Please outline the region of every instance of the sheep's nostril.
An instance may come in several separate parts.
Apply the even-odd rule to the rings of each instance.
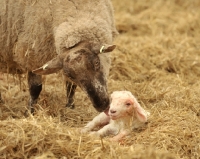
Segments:
[[[117,112],[114,110],[110,110],[110,114],[111,112],[113,114]]]

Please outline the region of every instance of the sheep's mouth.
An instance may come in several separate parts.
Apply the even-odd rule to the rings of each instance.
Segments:
[[[105,112],[106,116],[108,113],[110,102],[110,100],[107,92],[106,87],[105,85],[99,85],[99,88],[96,88],[95,84],[92,84],[94,83],[90,81],[88,82],[87,80],[83,80],[81,81],[79,86],[86,92],[92,103],[95,109],[99,112]],[[100,88],[105,88],[103,89],[98,89]]]
[[[109,106],[104,112],[108,117],[109,115]]]

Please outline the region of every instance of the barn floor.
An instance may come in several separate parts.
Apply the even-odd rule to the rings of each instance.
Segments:
[[[137,98],[142,107],[151,112],[148,124],[140,129],[132,131],[132,134],[119,143],[110,142],[109,138],[100,139],[80,134],[80,129],[97,114],[86,95],[78,87],[75,99],[76,108],[72,110],[65,107],[65,89],[62,74],[60,73],[51,75],[44,77],[45,84],[37,105],[35,106],[37,110],[35,116],[24,117],[24,112],[29,98],[26,80],[26,75],[19,77],[2,74],[0,78],[0,89],[2,93],[2,98],[4,102],[0,102],[0,158],[8,159],[12,158],[49,159],[56,159],[54,158],[66,159],[70,158],[105,159],[200,159],[200,46],[200,0],[183,1],[179,0],[112,0],[115,10],[115,15],[117,28],[120,33],[114,42],[117,46],[116,50],[112,53],[112,67],[110,73],[108,84],[109,93],[116,90],[130,90]]]

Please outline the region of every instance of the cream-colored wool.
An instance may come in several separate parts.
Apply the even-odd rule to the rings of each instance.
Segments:
[[[13,73],[29,71],[40,67],[58,54],[62,53],[63,49],[67,49],[82,41],[95,42],[103,44],[106,43],[111,44],[114,36],[117,32],[114,26],[112,3],[108,0],[65,0],[44,0],[40,1],[34,0],[29,0],[11,1],[1,0],[0,3],[0,49],[0,72]],[[103,58],[108,58],[106,53]]]

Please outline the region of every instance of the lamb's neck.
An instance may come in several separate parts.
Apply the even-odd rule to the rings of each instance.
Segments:
[[[117,126],[121,129],[131,129],[132,121],[132,117],[131,116],[128,116],[114,120],[111,119],[111,123],[112,123],[116,126]]]

